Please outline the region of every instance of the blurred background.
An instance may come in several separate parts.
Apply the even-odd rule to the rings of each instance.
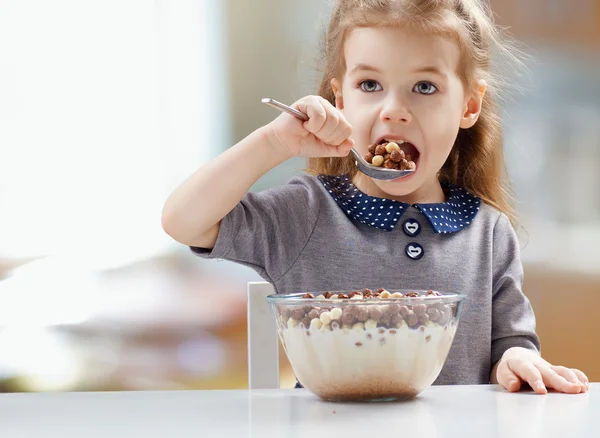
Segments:
[[[259,101],[268,96],[288,103],[316,91],[319,38],[330,9],[325,0],[84,0],[0,0],[0,392],[25,391],[117,390],[246,388],[246,281],[261,280],[253,270],[223,261],[203,261],[162,233],[160,210],[168,194],[200,165],[278,115]],[[521,80],[527,91],[504,108],[506,147],[521,222],[526,293],[534,305],[545,359],[584,370],[592,380],[600,381],[600,345],[596,311],[600,309],[600,5],[600,0],[493,0],[492,5],[501,24],[510,28],[532,57],[529,74]],[[305,166],[303,160],[291,160],[263,177],[252,190],[260,190],[284,183]],[[292,387],[295,380],[281,351],[281,386]]]

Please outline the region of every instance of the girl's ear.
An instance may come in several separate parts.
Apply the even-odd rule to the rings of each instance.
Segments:
[[[341,91],[342,88],[340,83],[338,79],[334,77],[331,81],[331,83],[332,89],[335,96],[335,103],[336,107],[340,110],[344,109],[343,101],[343,97]]]
[[[475,93],[469,97],[469,99],[465,102],[465,106],[462,118],[461,117],[460,127],[464,129],[471,128],[477,121],[481,112],[483,98],[485,94],[487,88],[487,84],[485,80],[479,80],[477,83],[477,89]]]

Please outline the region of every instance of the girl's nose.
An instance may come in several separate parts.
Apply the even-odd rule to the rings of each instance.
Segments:
[[[398,99],[393,99],[395,100],[388,101],[380,114],[382,121],[390,123],[398,123],[407,124],[412,120],[412,116],[410,111],[404,103]]]

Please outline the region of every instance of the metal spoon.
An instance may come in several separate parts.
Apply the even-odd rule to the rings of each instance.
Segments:
[[[355,158],[358,170],[370,177],[381,180],[391,180],[408,176],[415,171],[413,170],[400,170],[377,167],[370,164],[360,156],[360,154],[352,147],[351,152]],[[263,98],[261,102],[273,107],[296,117],[306,122],[309,119],[307,115],[282,103],[270,98]]]

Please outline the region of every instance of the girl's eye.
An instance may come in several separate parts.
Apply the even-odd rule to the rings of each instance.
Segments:
[[[423,81],[425,82],[420,82],[416,84],[413,90],[414,91],[420,94],[429,95],[433,94],[434,93],[438,90],[436,86],[430,82]]]
[[[373,80],[364,80],[366,81],[362,81],[359,85],[362,90],[362,91],[369,92],[381,91],[382,89],[381,85],[377,82]]]

